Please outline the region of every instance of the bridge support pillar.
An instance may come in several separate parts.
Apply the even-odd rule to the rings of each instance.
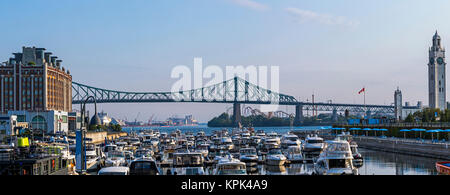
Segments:
[[[234,128],[235,127],[239,127],[239,123],[241,122],[241,104],[239,103],[234,103],[233,106],[233,116],[232,120]]]
[[[337,122],[338,121],[338,117],[336,108],[334,108],[332,112],[332,118],[333,122]]]
[[[294,125],[298,125],[302,123],[303,121],[303,105],[299,104],[301,105],[296,105],[295,114],[295,116]]]

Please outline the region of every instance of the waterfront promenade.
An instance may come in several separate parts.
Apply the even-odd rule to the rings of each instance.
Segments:
[[[359,136],[353,136],[353,140],[355,140],[359,147],[374,150],[403,154],[441,159],[446,160],[450,160],[450,142],[432,142],[431,140],[417,139],[410,139],[390,137]]]

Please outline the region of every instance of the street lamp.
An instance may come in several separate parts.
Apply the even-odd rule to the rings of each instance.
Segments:
[[[85,143],[87,128],[86,128],[84,123],[86,122],[85,120],[86,104],[89,99],[91,99],[94,101],[95,111],[95,115],[97,112],[97,105],[95,97],[91,96],[89,96],[84,100],[80,106],[81,106],[81,119],[82,117],[81,124],[81,137],[82,143],[81,150],[84,152],[81,152],[81,170],[82,168],[81,173],[82,173],[86,172],[87,168],[86,153],[86,143]]]

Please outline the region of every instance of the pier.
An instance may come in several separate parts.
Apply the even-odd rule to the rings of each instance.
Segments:
[[[410,155],[441,159],[446,160],[450,160],[450,152],[449,143],[430,143],[408,139],[390,138],[367,137],[365,136],[356,136],[352,138],[357,142],[359,147],[374,150]]]

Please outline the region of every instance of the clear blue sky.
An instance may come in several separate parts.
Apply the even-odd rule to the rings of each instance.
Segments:
[[[442,36],[444,46],[450,45],[450,0],[382,0],[372,1],[350,0],[276,0],[170,0],[69,0],[65,1],[49,0],[1,0],[0,5],[0,60],[5,61],[23,46],[45,47],[64,60],[63,65],[70,70],[75,81],[102,88],[132,91],[168,91],[176,80],[170,78],[171,69],[177,65],[192,66],[194,57],[203,57],[204,65],[275,65],[280,66],[281,78],[281,92],[306,100],[314,92],[318,101],[331,100],[344,103],[362,103],[362,96],[356,93],[365,85],[367,89],[367,104],[389,104],[393,102],[393,93],[398,85],[402,91],[404,100],[415,104],[419,99],[427,105],[427,51],[435,30]],[[159,121],[173,114],[181,115],[191,113],[202,121],[206,121],[231,105],[209,104],[104,104],[99,108],[120,118],[134,119],[140,111],[139,120],[145,120],[154,113]],[[291,113],[294,108],[288,108]]]

